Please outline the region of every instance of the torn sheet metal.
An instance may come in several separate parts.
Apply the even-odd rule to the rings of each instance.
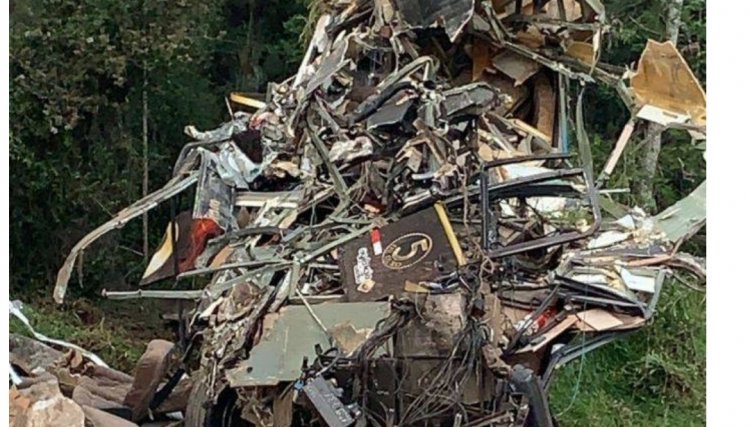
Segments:
[[[158,248],[154,253],[140,281],[139,286],[144,286],[167,278],[176,276],[179,271],[178,260],[186,257],[190,254],[191,238],[191,229],[193,221],[192,214],[186,211],[181,213],[175,217],[174,223],[168,222],[162,242]]]
[[[322,85],[329,85],[333,76],[340,70],[349,67],[353,66],[353,61],[346,57],[349,47],[349,38],[345,37],[334,44],[331,53],[323,57],[319,67],[309,81],[305,90],[305,94],[308,95],[319,88]]]
[[[201,387],[189,396],[185,425],[196,427],[238,417],[255,424],[287,426],[311,422],[365,424],[374,419],[401,426],[432,424],[517,426],[555,420],[544,395],[555,367],[646,325],[656,309],[666,269],[683,269],[705,278],[702,261],[677,252],[681,236],[689,236],[705,219],[696,213],[705,198],[689,198],[655,218],[600,197],[611,191],[602,189],[634,131],[636,120],[649,120],[697,133],[706,127],[695,122],[701,97],[675,50],[648,48],[638,72],[629,75],[624,67],[600,63],[603,33],[608,30],[604,8],[598,0],[514,1],[322,1],[322,12],[296,76],[270,86],[263,102],[245,101],[252,113],[235,113],[231,121],[205,133],[188,127],[192,140],[183,146],[168,187],[139,202],[113,220],[115,225],[139,215],[197,181],[194,206],[170,226],[144,276],[176,277],[175,289],[104,292],[112,299],[155,298],[196,302],[186,309],[192,348],[199,353],[200,367],[189,373]],[[632,113],[595,187],[591,151],[583,120],[584,96],[578,98],[574,120],[570,118],[570,96],[583,84],[604,84],[616,90]],[[78,244],[61,271],[55,296],[60,302],[77,254],[112,224]],[[568,154],[569,124],[575,122],[578,149]],[[185,279],[207,277],[207,286],[198,290]],[[677,80],[678,94],[662,81],[666,75]],[[514,393],[501,393],[507,383],[514,383]],[[602,208],[619,219],[603,219]]]
[[[649,39],[640,58],[636,72],[631,76],[630,85],[636,101],[640,108],[639,117],[659,123],[669,124],[674,123],[683,123],[688,116],[691,123],[697,126],[706,127],[706,94],[685,60],[673,44],[669,41],[661,43]]]
[[[394,0],[399,14],[405,24],[410,28],[427,28],[442,27],[451,42],[455,41],[461,33],[462,29],[466,26],[471,19],[474,8],[474,0],[441,0],[431,1],[421,0],[417,1],[401,0]]]
[[[481,83],[474,83],[443,92],[445,98],[441,105],[443,112],[447,118],[451,118],[465,114],[479,114],[480,112],[487,111],[496,105],[502,99],[495,89],[483,82]]]
[[[587,247],[589,249],[598,249],[607,247],[623,242],[627,240],[631,237],[631,233],[612,230],[602,233],[595,238],[589,241]]]
[[[696,189],[687,196],[663,211],[656,216],[658,227],[665,232],[667,238],[673,243],[678,243],[692,236],[704,226],[706,222],[706,183],[704,180]]]
[[[332,162],[337,162],[341,161],[346,162],[351,162],[356,159],[369,156],[373,154],[373,146],[371,140],[365,136],[359,136],[353,139],[342,140],[333,144],[329,153]]]
[[[566,47],[566,54],[576,59],[582,63],[590,66],[594,65],[595,57],[594,47],[591,43],[576,41],[571,41]]]
[[[240,189],[249,189],[248,184],[253,182],[261,173],[261,165],[254,162],[247,157],[234,142],[227,142],[222,145],[217,156],[218,158],[215,163],[219,174],[225,183]]]
[[[328,14],[322,14],[318,19],[310,43],[293,81],[291,88],[294,89],[298,87],[302,82],[307,80],[312,73],[310,62],[317,53],[325,52],[330,44],[330,40],[325,30],[326,27],[331,24],[331,16]]]
[[[291,190],[293,191],[275,192],[268,191],[258,192],[237,192],[235,199],[235,206],[258,208],[266,206],[276,207],[286,209],[296,209],[301,205],[304,199],[304,192],[300,190]]]
[[[315,348],[316,344],[326,348],[330,345],[329,337],[312,315],[316,316],[326,329],[331,329],[342,323],[347,323],[358,329],[373,329],[378,321],[387,317],[390,311],[390,303],[361,302],[359,303],[328,303],[313,305],[309,309],[305,306],[288,306],[281,309],[275,319],[268,323],[269,328],[250,352],[248,359],[239,363],[237,367],[227,372],[227,377],[232,387],[275,385],[282,381],[293,381],[300,377],[304,357],[311,361],[316,357]]]
[[[75,262],[78,257],[89,245],[108,232],[122,227],[131,220],[138,217],[156,207],[161,203],[178,194],[197,182],[198,172],[193,172],[186,176],[179,176],[173,179],[163,187],[125,209],[112,219],[99,227],[80,240],[70,252],[63,265],[58,272],[54,294],[54,298],[58,305],[62,303]]]
[[[521,85],[537,73],[542,67],[539,63],[511,51],[507,50],[492,58],[492,64],[496,69],[514,80],[515,87]]]
[[[651,105],[644,105],[636,114],[637,118],[658,124],[665,127],[687,123],[690,119],[689,115],[676,113]]]
[[[232,210],[234,206],[233,200],[234,190],[221,179],[218,170],[217,160],[212,157],[203,157],[200,170],[200,178],[197,184],[192,219],[201,219],[210,220],[216,223],[222,230],[227,231],[234,225],[234,216]]]
[[[249,114],[242,112],[236,112],[233,117],[232,121],[223,124],[218,128],[208,131],[200,131],[192,125],[189,125],[184,128],[184,133],[192,139],[204,142],[212,141],[213,142],[219,142],[229,140],[235,134],[246,130],[249,122]]]
[[[186,211],[176,216],[174,223],[169,222],[161,245],[152,257],[143,276],[139,285],[144,286],[166,278],[170,278],[194,269],[199,256],[204,252],[208,241],[225,233],[216,221],[210,217],[204,218],[194,218],[192,212]],[[213,214],[217,217],[221,207],[213,203]],[[200,202],[195,207],[200,213]],[[202,194],[198,193],[199,202]]]
[[[405,90],[399,95],[394,96],[389,100],[377,111],[368,117],[367,122],[367,129],[374,129],[383,126],[393,125],[401,123],[414,104],[413,95],[409,95]]]
[[[616,268],[626,287],[632,291],[643,292],[651,294],[655,293],[658,278],[661,272],[652,270],[636,269],[617,266]]]

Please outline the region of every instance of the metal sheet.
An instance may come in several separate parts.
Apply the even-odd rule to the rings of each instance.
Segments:
[[[528,79],[538,73],[543,66],[537,62],[513,52],[506,50],[492,59],[492,63],[495,68],[501,72],[514,80],[516,86],[522,85]]]
[[[442,27],[452,42],[456,40],[464,27],[472,18],[474,7],[474,0],[396,0],[396,4],[403,21],[412,28],[427,28]]]
[[[314,345],[319,344],[325,349],[330,346],[328,337],[305,306],[288,306],[281,309],[273,325],[250,352],[248,359],[239,363],[237,367],[227,372],[227,377],[232,387],[274,385],[284,381],[294,381],[300,377],[303,360],[306,356],[311,364],[316,357]],[[373,329],[378,321],[388,316],[390,312],[390,304],[386,302],[359,302],[355,303],[326,303],[311,306],[316,317],[329,329],[341,324],[350,323],[355,329]]]
[[[53,296],[57,304],[62,304],[69,280],[78,255],[91,244],[109,231],[122,227],[131,220],[138,217],[156,207],[162,202],[185,190],[197,181],[199,173],[193,172],[185,176],[178,176],[169,181],[165,186],[143,198],[121,211],[109,221],[103,224],[80,240],[72,249],[58,273]]]
[[[467,114],[478,115],[489,110],[497,104],[499,100],[507,98],[501,97],[493,87],[483,82],[478,82],[465,85],[444,92],[444,99],[441,106],[446,118],[450,119],[457,116]]]
[[[679,118],[682,114],[690,116],[692,123],[699,126],[706,126],[706,93],[685,60],[673,44],[668,41],[661,44],[649,39],[640,59],[637,71],[631,78],[631,89],[639,106],[649,105],[670,112]]]
[[[689,195],[663,211],[656,216],[658,227],[665,233],[668,240],[675,243],[690,237],[706,224],[706,182],[704,181]]]
[[[463,262],[458,243],[450,240],[456,238],[452,231],[447,229],[437,210],[430,208],[409,216],[344,245],[341,249],[340,261],[341,273],[347,300],[352,301],[374,301],[403,292],[408,282],[430,281],[441,275],[452,271]],[[443,271],[436,269],[436,263],[442,264]]]
[[[223,181],[218,172],[217,160],[215,156],[207,156],[202,158],[199,180],[197,184],[193,212],[192,217],[196,219],[209,219],[214,221],[222,230],[227,231],[235,221],[233,214],[233,189]]]

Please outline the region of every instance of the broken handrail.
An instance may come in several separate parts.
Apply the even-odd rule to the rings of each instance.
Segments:
[[[107,291],[106,289],[102,289],[101,293],[102,297],[113,300],[149,299],[187,300],[198,300],[205,294],[205,290],[143,290],[141,289],[133,291]]]
[[[486,171],[491,168],[528,161],[539,160],[547,160],[566,159],[571,156],[566,153],[546,153],[548,154],[521,156],[514,157],[507,159],[500,159],[481,164],[479,175],[480,182],[481,220],[481,225],[482,229],[481,234],[482,238],[481,243],[484,250],[490,249],[490,231],[488,221],[490,215],[488,190],[489,180]]]
[[[568,28],[574,30],[595,32],[601,30],[605,32],[609,30],[610,26],[599,22],[593,22],[589,23],[583,22],[576,22],[558,19],[543,17],[539,17],[524,15],[515,15],[515,14],[506,18],[509,22],[516,23],[525,23],[543,26],[549,26],[561,28]]]
[[[504,190],[514,189],[553,180],[578,176],[583,175],[583,170],[579,168],[561,169],[511,179],[489,186],[488,192],[491,196]],[[448,197],[444,201],[447,207],[451,207],[455,206],[459,203],[463,202],[465,196],[471,201],[475,201],[482,195],[479,186],[472,186],[467,189],[467,195],[461,194]]]
[[[576,113],[576,130],[582,167],[582,172],[586,185],[588,202],[591,207],[594,219],[593,223],[583,232],[576,231],[529,241],[526,241],[490,251],[486,255],[490,258],[501,258],[547,247],[556,246],[590,237],[599,229],[602,223],[602,218],[597,191],[593,179],[593,164],[589,141],[583,125],[583,112],[582,108],[583,90],[579,94]],[[479,195],[481,197],[489,197],[488,192]]]
[[[251,269],[270,265],[283,263],[283,261],[278,259],[269,259],[267,260],[255,260],[244,262],[231,263],[213,267],[208,267],[191,270],[181,273],[177,277],[178,281],[186,278],[215,273],[220,271],[245,268],[246,269]]]
[[[122,227],[131,220],[140,216],[156,207],[162,202],[180,193],[198,181],[198,172],[194,171],[186,176],[178,176],[169,181],[165,186],[141,199],[118,213],[115,217],[100,226],[81,239],[70,252],[58,273],[53,295],[56,302],[62,305],[70,277],[76,260],[81,253],[91,244],[109,231]]]

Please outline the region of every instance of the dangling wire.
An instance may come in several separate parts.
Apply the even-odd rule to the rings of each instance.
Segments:
[[[590,145],[583,124],[583,97],[586,87],[583,86],[579,94],[576,111],[576,131],[581,159],[583,164],[584,175],[590,189],[593,182],[593,163],[590,149]],[[586,353],[582,352],[578,373],[571,400],[567,407],[557,415],[563,415],[572,408],[576,401],[580,388]],[[585,350],[586,338],[586,333],[582,333],[582,339],[581,348]],[[587,299],[584,299],[583,308],[584,313],[587,309]],[[588,297],[588,286],[585,286],[584,296]],[[594,208],[598,208],[598,203],[596,203]]]

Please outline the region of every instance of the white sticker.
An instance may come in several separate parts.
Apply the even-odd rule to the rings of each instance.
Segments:
[[[368,252],[366,246],[358,249],[357,256],[357,260],[356,264],[353,269],[355,281],[356,285],[362,285],[369,281],[372,281],[373,271],[370,264],[371,263],[371,259]]]

